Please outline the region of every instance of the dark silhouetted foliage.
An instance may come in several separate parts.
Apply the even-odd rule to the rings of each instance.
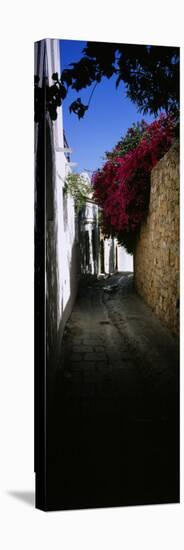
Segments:
[[[87,106],[83,104],[79,96],[70,104],[70,111],[77,115],[79,119],[83,117],[89,107],[94,90],[97,84],[101,82],[103,77],[110,78],[116,74],[116,87],[123,81],[125,85],[127,97],[137,105],[140,112],[156,115],[163,111],[170,113],[177,119],[179,116],[179,48],[177,47],[103,43],[91,42],[87,42],[86,46],[83,51],[84,55],[78,62],[70,64],[69,69],[64,69],[59,79],[58,73],[54,73],[52,77],[54,82],[53,86],[48,86],[47,80],[40,88],[38,76],[35,77],[35,122],[39,121],[44,108],[49,112],[52,120],[57,119],[57,108],[66,96],[69,88],[79,91],[94,84]]]
[[[137,45],[125,44],[115,44],[88,42],[83,51],[84,55],[78,63],[71,63],[71,67],[64,70],[61,76],[61,82],[71,88],[77,91],[81,90],[94,83],[100,83],[103,77],[111,78],[113,74],[117,76],[116,83],[117,87],[121,82],[125,83],[127,96],[137,105],[139,110],[144,113],[150,112],[152,114],[157,115],[161,109],[178,117],[179,105],[179,48],[175,47]],[[85,105],[82,112],[82,104],[79,97],[70,107],[70,111],[75,112],[81,119],[88,107]]]

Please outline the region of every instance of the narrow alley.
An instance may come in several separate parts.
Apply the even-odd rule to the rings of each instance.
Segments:
[[[137,110],[133,114],[129,94],[117,108],[117,94],[111,104],[111,94],[102,81],[102,94],[93,111],[89,108],[93,90],[88,105],[83,105],[80,97],[73,101],[73,90],[79,91],[89,85],[83,76],[86,60],[78,42],[46,38],[35,43],[35,316],[35,446],[36,508],[48,510],[172,503],[179,502],[179,398],[180,262],[180,212],[179,205],[180,171],[178,73],[180,49],[165,49],[145,46],[123,45],[83,43],[93,61],[97,58],[97,72],[107,46],[107,59],[128,60],[139,68],[139,55],[146,75],[148,56],[153,67],[153,81],[156,91],[154,98],[146,87],[141,96],[143,112],[149,116],[141,121]],[[168,87],[168,58],[171,66],[171,83],[165,102],[158,105],[157,100],[165,96],[166,84],[157,95],[158,76],[154,59],[165,72]],[[141,111],[139,96],[135,88],[130,69],[130,81],[133,91],[132,101]],[[122,123],[121,112],[127,115],[126,132]],[[82,61],[73,62],[77,51]],[[104,132],[103,120],[107,121],[107,136]],[[82,124],[81,120],[86,114],[87,122]],[[177,87],[173,96],[173,81]],[[104,61],[101,74],[105,76]],[[91,74],[89,84],[94,80]]]
[[[74,308],[65,328],[60,360],[56,376],[54,397],[49,419],[48,442],[48,464],[47,475],[48,499],[52,507],[69,509],[90,507],[147,504],[176,502],[179,498],[179,357],[177,341],[155,316],[150,309],[134,292],[132,272],[121,272],[105,279],[98,279],[94,276],[87,276],[82,279]]]

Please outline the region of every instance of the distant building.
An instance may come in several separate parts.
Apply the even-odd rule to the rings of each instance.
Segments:
[[[102,232],[100,224],[100,209],[92,197],[92,192],[91,192],[85,206],[82,210],[79,218],[80,236],[79,240],[80,244],[81,272],[84,274],[93,274],[97,275],[104,274],[112,274],[116,271],[133,271],[133,257],[127,253],[124,247],[120,246],[115,238],[105,238]],[[90,185],[90,178],[87,172],[82,172],[81,174]]]
[[[81,274],[87,274],[98,275],[99,271],[99,237],[98,214],[98,207],[92,197],[92,191],[87,200],[85,205],[79,214],[79,231],[80,253],[81,270]],[[90,185],[90,178],[87,172],[82,172],[80,175],[85,179],[88,185]]]

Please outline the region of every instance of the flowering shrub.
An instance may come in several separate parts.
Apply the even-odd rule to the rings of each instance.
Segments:
[[[147,128],[148,124],[143,120],[140,122],[134,123],[131,128],[129,128],[125,136],[121,138],[121,139],[116,145],[114,149],[110,152],[106,152],[105,155],[107,159],[112,159],[118,156],[123,156],[128,152],[134,149],[138,144],[145,131]]]
[[[135,140],[135,127],[129,129],[126,137],[123,141],[123,145],[127,144],[126,152],[122,151],[120,142],[102,168],[93,175],[92,181],[94,192],[94,198],[102,209],[103,221],[103,230],[106,235],[116,236],[119,242],[123,244],[129,252],[133,253],[135,246],[137,235],[141,225],[144,221],[148,212],[150,188],[150,177],[151,171],[158,161],[169,149],[174,139],[175,133],[175,126],[173,117],[163,115],[149,125],[142,123],[142,130]],[[136,144],[132,149],[131,132],[133,140]]]

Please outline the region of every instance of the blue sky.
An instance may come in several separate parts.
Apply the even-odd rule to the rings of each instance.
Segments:
[[[105,78],[96,88],[90,104],[89,110],[85,113],[84,118],[79,120],[75,114],[69,112],[69,106],[71,102],[80,97],[85,104],[87,104],[91,93],[91,88],[89,87],[78,92],[70,90],[66,98],[63,102],[63,115],[64,127],[68,143],[72,150],[71,161],[77,163],[75,170],[79,172],[85,169],[92,170],[98,169],[104,162],[103,158],[105,151],[110,151],[119,140],[121,136],[124,136],[128,128],[135,122],[144,118],[147,122],[151,122],[153,117],[139,113],[136,106],[126,96],[124,84],[121,82],[117,90],[115,86],[116,76],[109,79]],[[87,42],[70,40],[60,40],[61,62],[61,66],[62,70],[68,67],[70,63],[78,61],[82,55],[82,51]]]

